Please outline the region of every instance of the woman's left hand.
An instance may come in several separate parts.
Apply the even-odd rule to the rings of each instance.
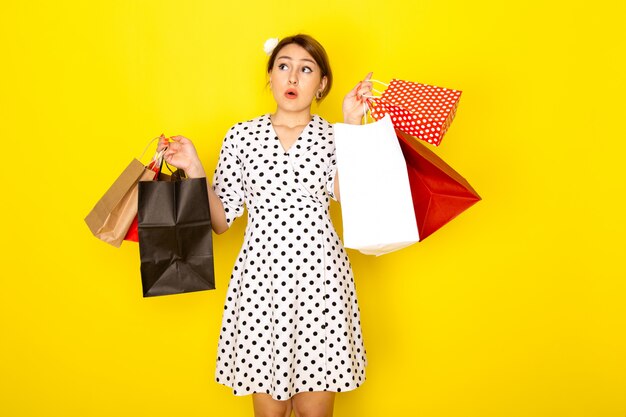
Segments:
[[[364,115],[364,108],[368,108],[366,106],[367,96],[371,96],[372,90],[372,83],[369,81],[374,73],[370,72],[364,79],[364,80],[359,83],[344,97],[342,109],[343,109],[344,123],[351,124],[361,124],[361,120]]]

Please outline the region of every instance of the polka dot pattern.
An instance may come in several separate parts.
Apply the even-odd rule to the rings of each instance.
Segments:
[[[365,380],[366,357],[360,323],[360,314],[351,264],[330,219],[329,208],[336,168],[335,149],[332,126],[316,114],[290,149],[285,152],[271,124],[269,114],[233,126],[225,137],[212,184],[224,205],[228,224],[243,213],[244,204],[248,210],[248,221],[242,247],[233,269],[226,297],[218,346],[215,378],[217,382],[232,388],[235,395],[267,393],[277,400],[285,400],[302,391],[348,391],[359,387]]]
[[[429,143],[438,146],[455,116],[462,91],[393,79],[380,98],[371,99],[372,109],[371,114],[374,119],[379,120],[386,114],[390,115],[395,128]]]

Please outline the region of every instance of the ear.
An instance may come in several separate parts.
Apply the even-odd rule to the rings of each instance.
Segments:
[[[325,91],[328,79],[327,80],[327,76],[323,76],[320,82],[320,89],[323,91]]]

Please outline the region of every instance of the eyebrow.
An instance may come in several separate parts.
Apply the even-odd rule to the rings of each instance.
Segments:
[[[300,59],[300,61],[305,61],[310,62],[316,65],[318,64],[313,60],[306,58],[302,58],[304,59]],[[276,58],[277,60],[280,59],[287,59],[292,60],[294,59],[288,56],[280,56]]]

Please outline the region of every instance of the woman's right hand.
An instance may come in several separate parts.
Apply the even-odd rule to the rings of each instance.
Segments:
[[[205,176],[203,168],[194,145],[191,140],[183,136],[178,135],[167,138],[161,134],[157,150],[160,151],[168,147],[164,154],[164,159],[168,164],[184,171],[190,178]]]
[[[351,124],[361,124],[361,120],[364,115],[364,108],[366,108],[368,98],[372,93],[372,83],[370,80],[373,74],[371,71],[367,76],[352,89],[344,98],[342,108],[344,119],[344,123]]]

